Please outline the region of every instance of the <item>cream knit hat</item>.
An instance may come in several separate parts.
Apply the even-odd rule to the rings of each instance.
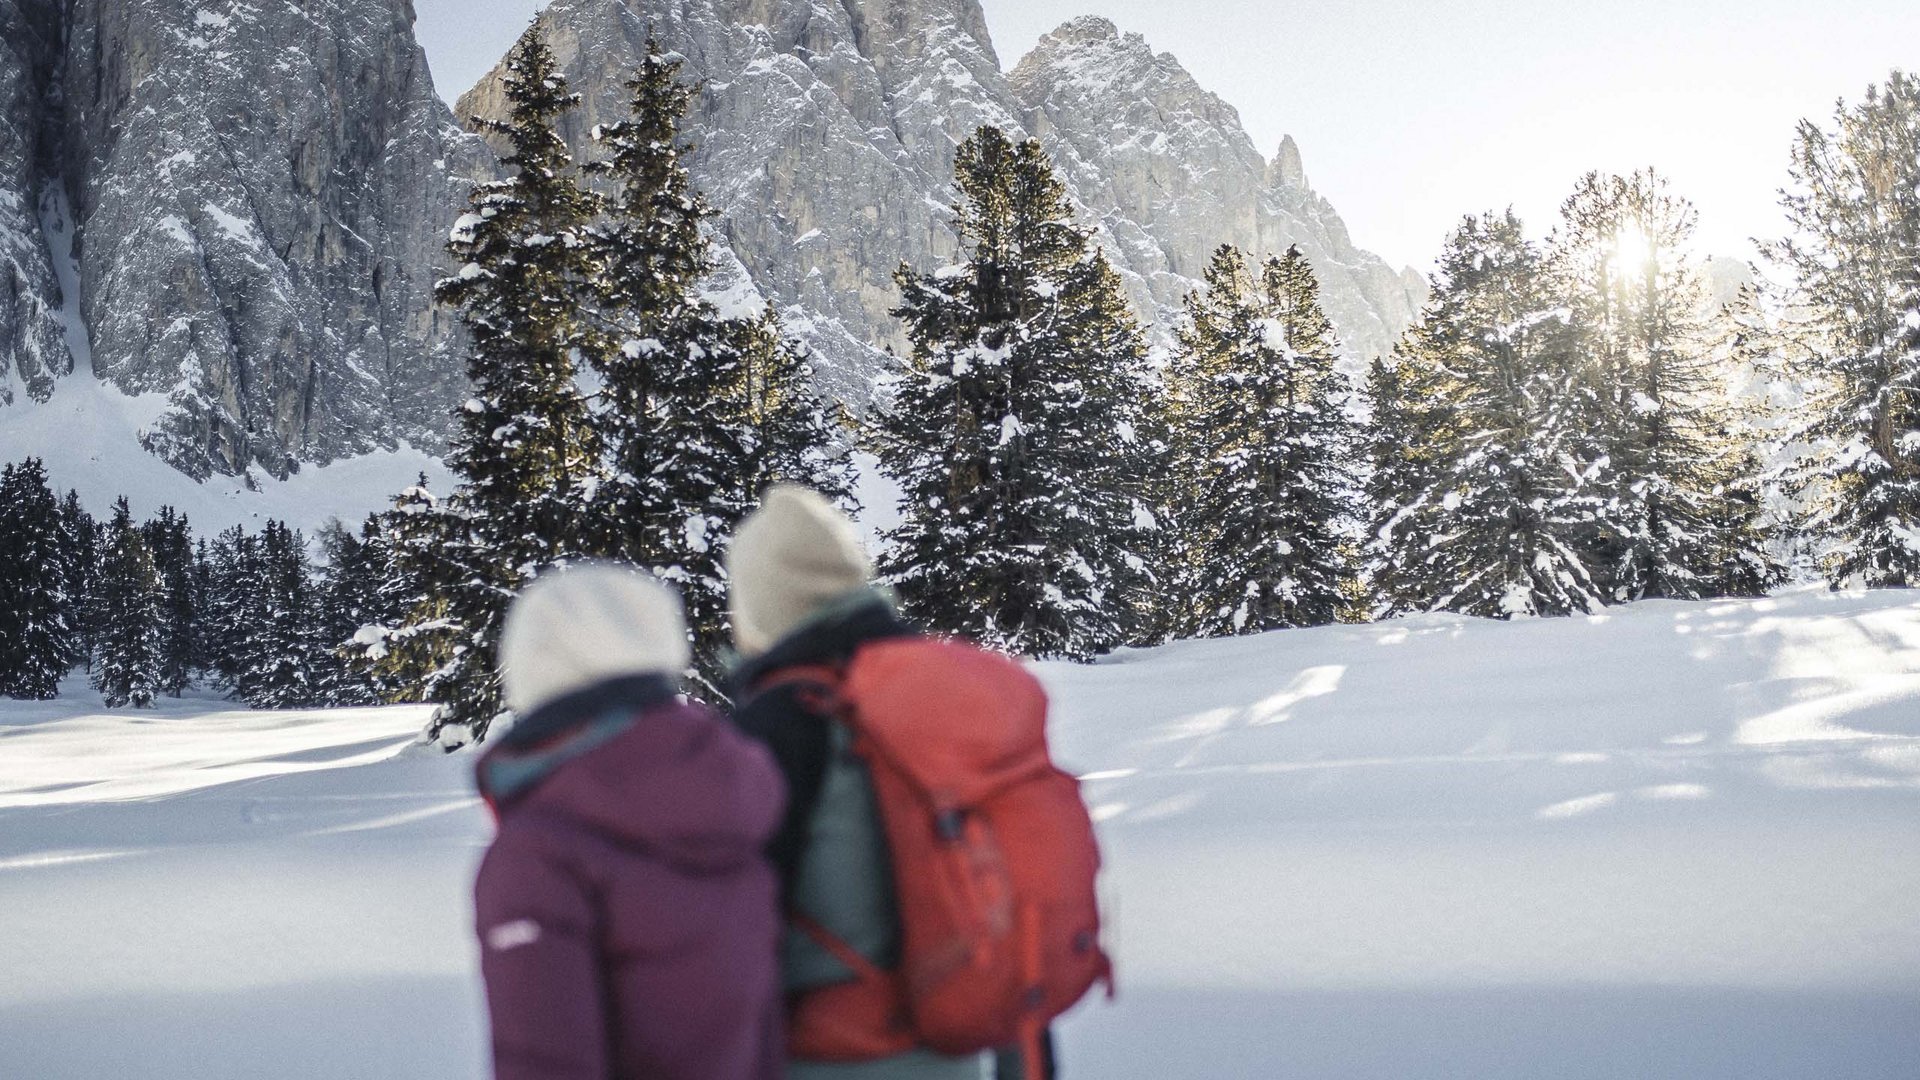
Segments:
[[[514,599],[507,614],[498,649],[507,704],[521,718],[546,703],[608,680],[628,675],[657,674],[676,680],[690,664],[690,648],[680,600],[666,586],[636,570],[607,563],[588,563],[541,575]]]
[[[736,647],[745,657],[763,654],[788,633],[833,602],[867,586],[873,569],[854,522],[814,491],[793,485],[778,485],[766,491],[760,508],[742,522],[726,554],[731,587],[731,607]]]

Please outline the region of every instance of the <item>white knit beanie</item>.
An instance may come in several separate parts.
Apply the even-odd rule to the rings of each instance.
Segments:
[[[741,524],[727,552],[733,626],[737,650],[746,657],[761,654],[829,604],[867,586],[873,569],[855,523],[816,492],[794,485],[778,485],[766,491],[761,506]]]
[[[589,563],[541,575],[514,599],[507,614],[498,650],[507,704],[521,718],[544,704],[612,678],[654,673],[677,680],[691,661],[688,635],[679,598],[664,585],[637,570],[605,563]]]

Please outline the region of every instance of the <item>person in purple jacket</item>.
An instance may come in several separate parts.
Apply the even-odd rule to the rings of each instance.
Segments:
[[[635,571],[594,564],[543,576],[512,602],[499,649],[505,695],[518,720],[477,763],[478,785],[499,823],[475,882],[476,922],[491,1020],[495,1076],[500,1080],[778,1080],[784,1058],[777,948],[781,927],[775,877],[761,853],[784,812],[784,782],[766,750],[706,709],[680,701],[674,688],[688,661],[687,635],[678,601],[665,587]]]

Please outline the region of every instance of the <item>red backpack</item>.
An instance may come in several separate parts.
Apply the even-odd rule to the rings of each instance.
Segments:
[[[856,973],[858,979],[801,994],[789,1011],[789,1053],[799,1060],[870,1061],[921,1046],[953,1056],[1019,1045],[1027,1061],[1027,1077],[1040,1078],[1040,1040],[1048,1024],[1100,981],[1112,992],[1111,965],[1100,944],[1095,882],[1100,856],[1077,780],[1053,765],[1045,742],[1046,697],[1036,678],[1006,657],[954,642],[904,637],[863,646],[844,669],[800,666],[771,674],[760,686],[800,685],[806,703],[846,724],[853,736],[853,749],[869,770],[891,858],[901,921],[901,963],[895,971],[882,971],[816,923],[798,916],[794,924]]]

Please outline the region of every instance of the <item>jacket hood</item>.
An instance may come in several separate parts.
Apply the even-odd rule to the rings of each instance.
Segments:
[[[784,784],[769,754],[709,710],[670,698],[649,700],[629,693],[618,703],[577,694],[572,714],[557,717],[547,708],[528,720],[539,719],[539,741],[506,739],[485,753],[476,768],[480,790],[503,822],[536,816],[553,825],[588,830],[619,846],[634,849],[693,873],[712,873],[734,869],[757,858],[779,822],[785,799]]]

